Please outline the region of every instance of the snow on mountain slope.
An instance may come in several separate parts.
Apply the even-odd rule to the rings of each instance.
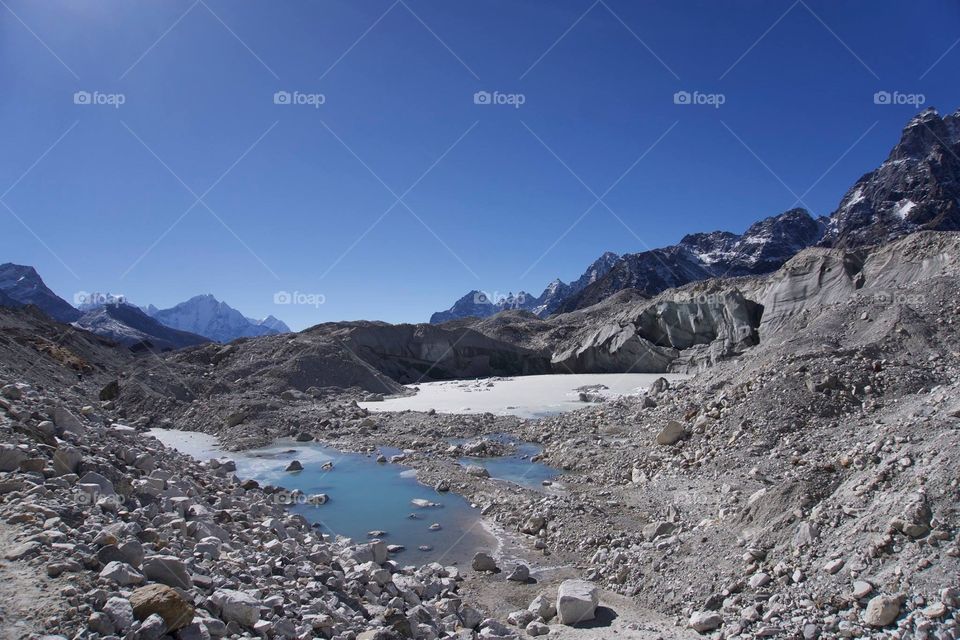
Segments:
[[[275,334],[290,331],[287,326],[272,316],[260,321],[247,318],[224,302],[218,301],[211,293],[194,297],[169,309],[157,310],[151,305],[152,310],[151,316],[161,323],[172,328],[200,335],[218,342],[228,342],[240,338]]]

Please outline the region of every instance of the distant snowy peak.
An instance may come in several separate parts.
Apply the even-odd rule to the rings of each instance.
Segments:
[[[266,318],[259,320],[248,318],[249,321],[258,326],[264,327],[273,331],[276,333],[290,333],[292,329],[282,321],[272,315],[268,315]]]
[[[244,337],[254,337],[289,332],[289,328],[283,323],[272,316],[261,321],[249,319],[226,303],[218,300],[211,294],[196,296],[169,309],[159,310],[152,306],[150,315],[165,326],[203,336],[218,342],[227,342]]]
[[[171,328],[150,317],[139,308],[129,304],[101,304],[84,313],[74,324],[78,327],[112,340],[135,350],[155,350],[164,351],[202,344],[209,342],[207,338],[196,334]]]
[[[960,111],[942,118],[934,108],[925,110],[910,120],[903,130],[900,140],[883,163],[875,170],[865,175],[846,193],[837,209],[831,216],[822,245],[852,247],[880,243],[920,230],[960,230]]]

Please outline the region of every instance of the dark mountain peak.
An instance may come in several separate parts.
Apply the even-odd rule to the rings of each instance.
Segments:
[[[80,317],[81,313],[71,305],[49,289],[35,269],[31,266],[7,263],[0,265],[0,290],[9,298],[23,305],[32,304],[54,319],[60,322],[69,323]]]
[[[939,115],[936,109],[931,107],[923,111],[910,120],[904,128],[899,142],[891,151],[888,161],[893,161],[903,159],[922,159],[927,157],[933,150],[942,149],[951,144],[956,142],[955,137],[947,123]]]
[[[845,194],[836,211],[831,215],[826,234],[820,244],[826,246],[854,247],[886,242],[906,234],[922,230],[960,230],[960,113],[941,118],[935,109],[926,109],[908,122],[897,145],[893,148],[887,160],[876,169],[865,175]]]
[[[170,328],[151,317],[138,307],[129,304],[117,303],[110,303],[99,306],[84,314],[76,321],[76,325],[98,335],[104,336],[126,346],[139,348],[143,347],[164,350],[175,349],[207,343],[208,339],[202,336]]]

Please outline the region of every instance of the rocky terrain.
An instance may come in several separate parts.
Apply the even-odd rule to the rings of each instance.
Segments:
[[[136,307],[109,304],[75,317],[28,267],[0,267],[0,618],[0,636],[143,640],[242,637],[351,640],[550,637],[559,638],[869,638],[960,638],[960,454],[960,234],[954,232],[957,118],[928,111],[915,118],[883,167],[863,178],[824,227],[799,210],[757,224],[748,232],[767,244],[724,233],[698,234],[663,254],[690,267],[649,289],[612,287],[596,303],[543,317],[522,308],[438,324],[326,323],[295,334],[265,335],[218,345],[194,334],[190,346],[131,340],[127,330],[149,320],[151,337],[168,330]],[[199,462],[167,448],[144,431],[157,426],[217,434],[224,450],[247,449],[284,437],[356,452],[413,469],[426,490],[465,496],[500,542],[496,551],[478,553],[470,566],[406,566],[391,557],[381,531],[364,540],[333,539],[287,507],[327,501],[239,477],[229,456]],[[582,409],[544,418],[370,411],[356,404],[416,391],[402,385],[432,380],[572,372],[684,372],[694,375],[680,382],[657,381],[646,393],[607,400],[583,390]],[[504,482],[460,458],[501,456],[512,451],[502,433],[542,447],[532,459],[564,473],[538,487]],[[664,274],[628,255],[580,293],[625,274],[627,283]],[[100,313],[97,327],[83,325],[88,315]],[[738,269],[741,260],[764,267]]]
[[[591,358],[712,351],[688,382],[656,384],[646,395],[586,405],[573,413],[535,420],[486,414],[465,416],[413,412],[369,414],[354,400],[403,391],[396,381],[416,358],[384,342],[377,322],[321,326],[306,332],[141,356],[88,333],[52,322],[32,307],[1,312],[0,367],[3,446],[0,455],[0,537],[5,540],[0,576],[9,586],[1,614],[12,638],[51,632],[68,637],[199,638],[244,634],[271,637],[509,637],[547,633],[560,637],[656,637],[701,633],[727,637],[957,637],[959,552],[957,530],[960,345],[956,334],[960,235],[926,231],[871,250],[808,248],[771,275],[699,282],[650,300],[623,294],[590,309],[545,320],[518,311],[473,324],[461,335],[473,356],[491,359],[490,345],[509,343],[529,352],[564,335]],[[502,539],[501,551],[468,567],[403,567],[385,557],[378,543],[325,539],[304,520],[283,510],[291,494],[235,477],[229,461],[194,462],[140,433],[146,426],[170,426],[220,434],[226,448],[254,446],[285,435],[359,452],[396,446],[424,484],[466,495]],[[539,489],[495,481],[457,463],[465,451],[448,440],[508,433],[543,446],[539,460],[565,472],[557,482]],[[421,328],[401,344],[443,355]],[[594,623],[563,624],[588,611]]]

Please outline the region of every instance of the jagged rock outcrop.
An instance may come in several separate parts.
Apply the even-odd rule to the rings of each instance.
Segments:
[[[451,308],[445,311],[434,313],[430,319],[430,324],[438,324],[464,318],[486,318],[507,310],[527,310],[543,318],[554,313],[567,298],[576,294],[605,275],[620,258],[612,252],[606,252],[591,264],[578,279],[568,284],[559,279],[552,281],[539,296],[535,297],[527,292],[498,296],[475,290],[470,292],[455,302]]]
[[[68,323],[75,321],[80,317],[81,313],[67,302],[58,296],[49,289],[33,267],[7,263],[0,266],[0,291],[6,296],[0,299],[0,306],[16,306],[30,304],[34,305],[59,322]],[[4,303],[4,300],[13,300],[14,304]]]
[[[932,107],[915,116],[904,129],[900,140],[888,157],[877,169],[865,175],[845,194],[838,208],[831,216],[827,230],[821,242],[822,246],[854,247],[880,243],[920,230],[960,230],[960,111],[942,118]]]
[[[457,327],[449,329],[432,325],[389,325],[385,323],[363,322],[321,326],[307,331],[323,333],[332,328],[329,335],[379,371],[402,383],[410,383],[424,380],[492,376],[542,374],[550,372],[549,356],[545,353],[493,338],[469,328]]]
[[[561,312],[568,312],[595,304],[623,289],[632,288],[648,296],[653,296],[672,288],[715,277],[730,277],[759,274],[775,270],[798,251],[816,243],[823,233],[823,222],[815,220],[803,209],[792,209],[782,214],[759,221],[741,235],[723,231],[692,234],[684,237],[677,245],[623,256],[605,276],[575,295],[569,297],[557,308]]]
[[[555,351],[552,362],[556,371],[587,372],[663,372],[677,369],[675,362],[681,359],[683,369],[694,366],[704,357],[715,360],[757,344],[762,308],[738,290],[729,288],[709,293],[679,293],[673,298],[641,303],[619,314],[601,327],[578,334]],[[684,350],[696,350],[697,358],[690,353],[681,356]]]

